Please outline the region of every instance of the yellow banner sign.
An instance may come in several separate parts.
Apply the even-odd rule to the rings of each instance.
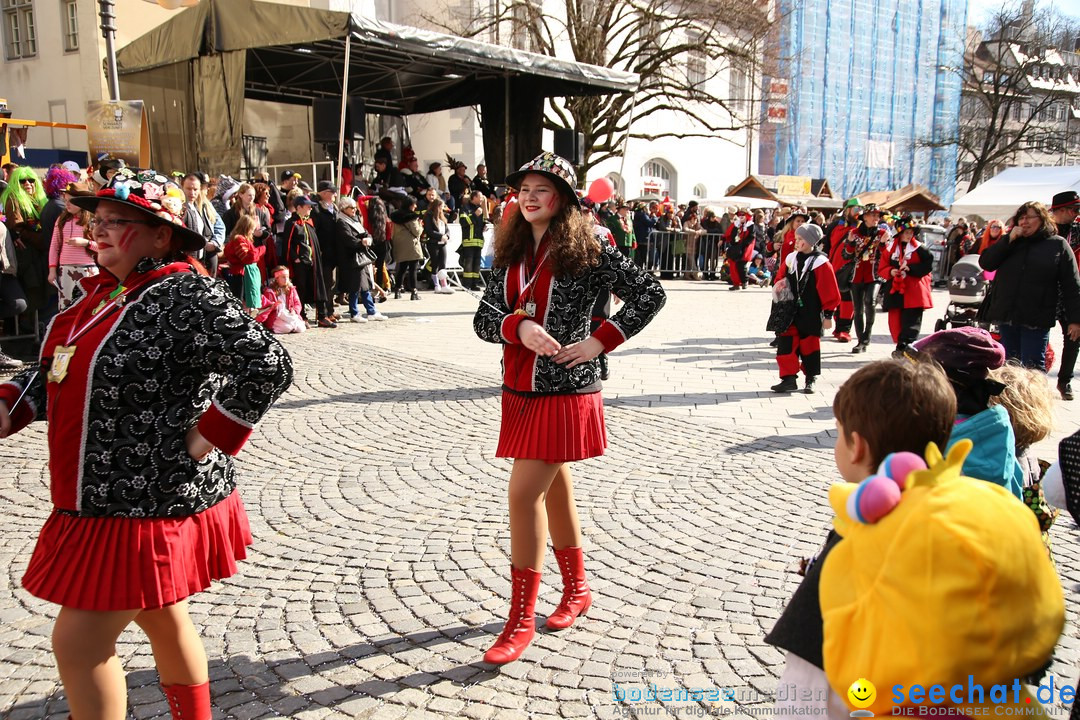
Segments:
[[[777,184],[776,195],[811,195],[811,177],[781,175],[777,177]]]

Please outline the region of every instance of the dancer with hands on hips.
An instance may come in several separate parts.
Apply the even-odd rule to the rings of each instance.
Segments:
[[[666,300],[662,287],[615,248],[600,244],[575,195],[575,170],[568,161],[551,153],[543,153],[506,178],[506,183],[518,191],[518,201],[505,216],[496,233],[494,270],[473,323],[479,338],[503,345],[502,421],[496,456],[514,459],[508,489],[510,523],[512,596],[508,620],[496,643],[485,653],[485,662],[503,664],[518,659],[535,634],[535,609],[547,536],[550,532],[563,582],[563,599],[545,623],[549,629],[567,628],[591,606],[592,598],[585,578],[581,531],[575,506],[569,462],[602,455],[606,444],[598,354],[611,351],[650,323]],[[601,290],[609,290],[625,301],[621,310],[589,334],[593,303]]]
[[[119,174],[94,196],[72,197],[72,204],[93,214],[92,231],[100,274],[82,279],[75,302],[56,316],[43,340],[40,366],[0,383],[0,439],[19,431],[34,421],[47,420],[51,511],[40,532],[21,583],[29,594],[60,606],[52,632],[52,646],[72,720],[122,720],[127,717],[126,684],[115,644],[122,631],[133,622],[147,635],[173,720],[211,720],[211,698],[207,659],[200,636],[188,613],[187,598],[234,574],[253,537],[238,493],[232,457],[240,452],[257,422],[291,383],[292,363],[284,348],[246,312],[224,283],[213,281],[192,255],[206,245],[203,236],[182,225],[183,195],[165,177],[146,170],[131,178]]]

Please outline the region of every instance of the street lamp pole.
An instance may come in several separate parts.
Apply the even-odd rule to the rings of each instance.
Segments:
[[[111,102],[119,101],[118,73],[116,64],[115,41],[116,27],[115,0],[99,0],[101,28],[105,42],[106,50],[106,65],[110,97]]]

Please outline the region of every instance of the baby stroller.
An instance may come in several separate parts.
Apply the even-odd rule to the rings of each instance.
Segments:
[[[964,255],[951,268],[948,276],[947,285],[949,293],[949,300],[944,317],[935,323],[935,332],[954,327],[969,327],[977,325],[977,315],[986,292],[987,282],[984,277],[983,271],[979,264],[979,254]]]

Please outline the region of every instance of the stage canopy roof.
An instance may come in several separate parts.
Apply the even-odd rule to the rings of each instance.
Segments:
[[[382,22],[359,14],[247,0],[204,0],[121,49],[117,57],[125,98],[137,99],[165,82],[162,107],[176,107],[168,101],[169,89],[192,99],[199,163],[214,163],[224,155],[239,165],[243,98],[307,104],[318,98],[342,97],[346,38],[352,38],[348,97],[363,99],[367,111],[401,116],[480,104],[486,123],[485,149],[490,170],[498,171],[492,152],[505,147],[503,128],[511,127],[511,166],[530,159],[538,148],[544,98],[632,92],[639,86],[637,75],[411,27]]]

